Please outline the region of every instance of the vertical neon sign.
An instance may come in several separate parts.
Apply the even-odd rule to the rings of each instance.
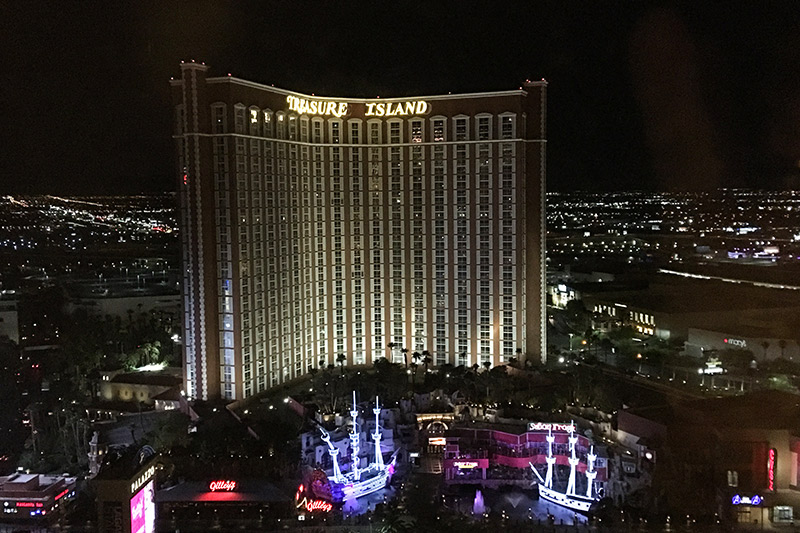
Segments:
[[[768,471],[768,490],[773,491],[775,490],[775,483],[774,485],[775,477],[775,469],[776,455],[776,451],[774,448],[769,450],[768,459],[768,463],[767,467]]]

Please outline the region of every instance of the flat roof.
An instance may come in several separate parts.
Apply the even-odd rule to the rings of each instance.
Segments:
[[[626,410],[629,414],[667,425],[675,423],[697,426],[724,428],[782,430],[796,431],[800,429],[800,395],[776,390],[763,390],[747,394],[728,397],[693,400],[673,405],[664,404]]]
[[[667,313],[693,313],[720,310],[729,311],[733,309],[782,309],[794,307],[800,308],[800,295],[793,291],[788,291],[728,283],[714,280],[703,280],[657,275],[647,287],[640,290],[606,291],[585,290],[587,297],[605,302],[618,303],[632,307]]]
[[[170,387],[177,386],[183,383],[182,378],[171,373],[157,372],[134,372],[118,374],[108,381],[112,383],[133,384]]]

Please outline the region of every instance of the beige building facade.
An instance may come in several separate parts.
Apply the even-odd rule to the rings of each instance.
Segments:
[[[546,81],[528,82],[518,90],[487,93],[380,99],[314,97],[231,77],[208,77],[205,64],[187,63],[181,65],[181,78],[172,81],[183,252],[184,363],[187,395],[191,398],[240,399],[305,375],[312,367],[334,363],[342,353],[348,365],[370,365],[379,357],[405,363],[401,350],[430,353],[434,365],[504,364],[511,358],[544,359],[544,222]]]

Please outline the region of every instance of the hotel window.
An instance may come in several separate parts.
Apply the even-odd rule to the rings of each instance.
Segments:
[[[260,124],[259,120],[260,112],[257,107],[251,107],[249,110],[249,135],[259,135],[260,131]]]
[[[512,139],[515,133],[514,130],[514,115],[506,115],[500,117],[501,133],[501,139]]]
[[[361,125],[359,121],[350,121],[350,144],[359,144],[360,140],[360,125]]]
[[[309,128],[309,121],[307,117],[300,117],[300,140],[304,142],[308,142]]]
[[[461,141],[468,140],[468,118],[454,118],[455,130],[455,141]]]
[[[337,120],[331,120],[330,122],[331,144],[340,144],[341,122]]]
[[[491,129],[490,124],[491,116],[483,115],[479,115],[477,118],[477,136],[478,140],[486,140],[490,139],[491,135]]]
[[[371,121],[369,124],[370,144],[381,144],[381,123],[378,121]]]
[[[440,142],[445,140],[445,119],[441,118],[437,118],[432,120],[433,138],[434,142]]]
[[[245,107],[240,104],[235,104],[235,133],[244,134],[245,132]]]
[[[421,120],[413,120],[411,123],[411,139],[412,143],[421,143],[423,140],[423,128],[422,124],[423,124]]]
[[[226,106],[222,103],[212,105],[212,133],[217,134],[221,134],[226,133]]]
[[[394,121],[389,123],[389,142],[392,144],[399,144],[401,141],[401,123],[398,121]]]
[[[312,143],[322,143],[322,119],[313,119],[313,124]]]
[[[274,136],[274,126],[273,115],[271,111],[265,110],[263,113],[263,118],[264,124],[263,135],[270,138]]]
[[[280,113],[276,113],[277,125],[277,139],[285,139],[285,114],[278,112]],[[281,148],[283,145],[281,143]]]
[[[297,117],[293,115],[289,116],[288,135],[289,140],[296,140],[297,136]]]

